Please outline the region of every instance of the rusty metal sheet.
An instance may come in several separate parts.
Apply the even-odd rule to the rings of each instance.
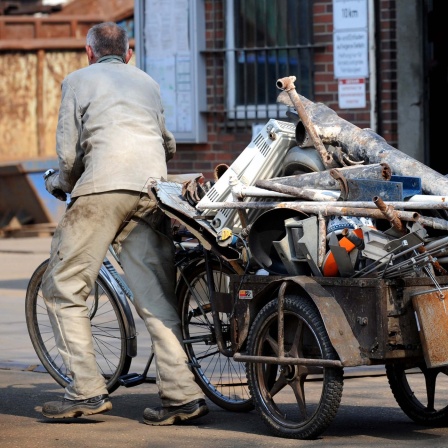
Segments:
[[[359,348],[359,343],[355,337],[352,330],[342,309],[331,294],[319,284],[311,277],[300,276],[291,278],[290,279],[304,288],[304,289],[310,296],[318,308],[322,318],[329,337],[332,344],[338,354],[341,361],[344,366],[357,366],[365,364],[361,356]]]
[[[249,331],[252,318],[251,301],[252,300],[251,291],[248,291],[247,297],[244,297],[244,291],[235,291],[239,298],[235,303],[235,307],[233,311],[233,317],[231,320],[231,332],[232,348],[235,352],[240,349],[247,338]]]
[[[372,360],[382,360],[396,358],[423,356],[414,315],[409,294],[416,290],[404,288],[402,283],[387,280],[373,279],[338,278],[322,277],[316,279],[335,299],[344,311],[350,326],[360,346],[360,350],[363,356]],[[429,278],[425,278],[426,286]]]
[[[411,197],[415,195],[422,195],[422,186],[421,188],[422,183],[421,178],[417,177],[409,176],[405,176],[391,175],[391,181],[396,182],[401,182],[403,190],[403,198],[406,199]]]
[[[37,64],[37,58],[35,54],[13,54],[0,54],[0,71],[2,78],[0,85],[0,136],[0,160],[16,160],[22,157],[29,157],[36,154],[34,149],[37,148],[36,115],[36,79],[35,75]]]
[[[447,337],[448,331],[448,288],[441,288],[443,289],[430,290],[416,294],[412,296],[412,302],[416,315],[420,337],[423,348],[424,357],[428,368],[440,367],[448,365],[448,341]]]
[[[61,87],[61,82],[66,75],[72,71],[88,65],[84,51],[61,51],[59,52],[46,52],[39,65],[36,52],[12,52],[0,53],[0,73],[2,73],[2,83],[0,83],[0,133],[3,137],[0,141],[0,162],[5,162],[55,156],[55,137],[60,99]]]
[[[347,196],[344,200],[351,201],[368,201],[377,196],[381,197],[385,201],[403,201],[403,186],[401,182],[383,181],[368,179],[346,179],[348,188]]]
[[[305,276],[295,276],[293,277],[284,277],[280,279],[271,281],[264,290],[256,294],[255,300],[264,294],[271,294],[282,282],[287,281],[294,283],[303,288],[317,306],[323,320],[324,325],[331,342],[344,366],[357,366],[369,364],[367,358],[361,356],[358,340],[356,338],[342,309],[333,296],[311,277]],[[269,276],[264,281],[269,281]],[[244,281],[241,288],[245,287]]]

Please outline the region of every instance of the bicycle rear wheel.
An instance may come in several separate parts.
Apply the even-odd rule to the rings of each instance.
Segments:
[[[119,387],[119,377],[128,373],[132,359],[126,352],[126,337],[123,319],[117,306],[114,294],[108,286],[107,281],[100,272],[94,287],[87,299],[87,305],[89,309],[96,360],[99,368],[106,380],[107,388],[110,394]],[[48,264],[47,259],[35,270],[28,285],[25,302],[25,310],[27,327],[31,341],[38,357],[47,371],[62,387],[66,387],[72,380],[71,374],[64,364],[56,345],[54,336],[41,289],[42,278]]]
[[[177,290],[178,303],[184,340],[184,346],[197,382],[207,397],[213,402],[224,409],[236,412],[248,412],[254,408],[247,383],[245,365],[225,356],[219,352],[216,341],[210,302],[210,294],[207,281],[207,276],[204,262],[185,272],[188,281],[195,292],[194,297],[185,282],[181,281]],[[234,273],[230,268],[213,261],[212,268],[216,292],[229,292],[229,275]],[[230,348],[230,323],[229,316],[225,313],[219,313],[226,346]]]

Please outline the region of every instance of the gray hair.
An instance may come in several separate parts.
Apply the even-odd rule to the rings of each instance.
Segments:
[[[125,29],[113,22],[105,22],[93,26],[88,31],[86,39],[86,44],[90,46],[96,58],[100,58],[107,55],[116,55],[122,57],[124,61],[129,47],[129,40]]]

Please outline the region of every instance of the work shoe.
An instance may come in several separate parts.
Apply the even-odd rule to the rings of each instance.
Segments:
[[[150,408],[145,408],[143,415],[144,423],[151,425],[159,425],[157,426],[169,425],[197,418],[206,415],[209,411],[204,399],[197,399],[183,405],[177,406]]]
[[[64,398],[60,401],[56,401],[48,402],[43,405],[42,412],[43,415],[48,418],[60,418],[79,417],[83,415],[91,415],[106,412],[112,409],[112,404],[109,399],[107,393],[83,400],[71,400]]]

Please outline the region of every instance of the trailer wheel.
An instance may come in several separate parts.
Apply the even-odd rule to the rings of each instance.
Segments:
[[[343,387],[343,369],[339,367],[320,367],[305,365],[282,365],[263,363],[247,363],[246,369],[250,391],[256,408],[263,420],[277,436],[298,439],[314,439],[324,431],[334,419],[340,404]],[[331,344],[320,315],[314,304],[297,295],[286,295],[284,303],[284,338],[285,356],[332,360],[337,359],[337,355]],[[248,340],[248,354],[255,356],[278,356],[278,300],[273,300],[258,313],[251,328]]]
[[[386,374],[393,394],[398,404],[405,414],[415,422],[422,425],[445,426],[448,424],[448,367],[427,368],[425,362],[411,363],[402,361],[392,364],[386,365]]]

